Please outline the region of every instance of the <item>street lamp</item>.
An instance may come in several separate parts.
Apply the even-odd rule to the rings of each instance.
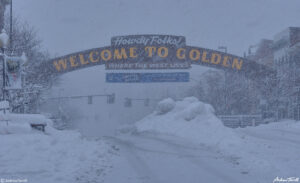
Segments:
[[[227,70],[224,70],[224,91],[225,89],[224,96],[224,102],[225,108],[223,112],[227,113],[227,99],[228,101],[227,92],[227,76],[228,78]],[[218,49],[220,50],[224,50],[224,53],[227,53],[227,47],[225,46],[219,46]]]
[[[22,54],[20,58],[22,62],[21,65],[25,65],[28,60],[27,56],[26,56],[25,52],[22,52]]]
[[[8,43],[9,41],[9,37],[6,33],[6,32],[3,28],[2,31],[0,35],[0,47],[2,50],[3,52],[3,49],[7,48]]]
[[[6,65],[5,61],[6,57],[5,59],[5,49],[6,49],[9,42],[9,36],[7,35],[5,30],[3,29],[0,35],[0,46],[1,50],[2,54],[1,52],[1,57],[3,64],[3,86],[2,91],[3,97],[3,101],[5,101],[5,90],[6,82],[5,71],[6,73],[5,68],[5,63]],[[5,114],[5,110],[4,108],[4,112]]]
[[[257,45],[250,45],[248,49],[248,54],[249,56],[252,55],[252,49],[257,47]]]
[[[227,53],[227,47],[225,46],[219,46],[218,49],[220,50],[224,50],[225,53]]]

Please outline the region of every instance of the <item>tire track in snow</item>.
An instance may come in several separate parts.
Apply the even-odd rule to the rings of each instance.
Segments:
[[[133,169],[135,170],[138,175],[138,177],[137,178],[144,183],[161,183],[154,174],[144,161],[135,151],[136,148],[134,144],[128,141],[125,141],[120,139],[116,137],[105,136],[104,138],[109,140],[113,142],[114,144],[119,146],[121,150],[119,151],[123,152],[123,156],[125,153],[125,156]]]
[[[223,173],[210,165],[204,161],[203,162],[203,158],[210,158],[215,159],[218,157],[216,156],[181,156],[186,159],[192,163],[197,165],[199,168],[203,169],[203,167],[205,167],[204,171],[217,177],[220,177],[223,181],[221,182],[232,183],[240,183],[241,181],[235,179]],[[196,153],[194,152],[190,152],[183,149],[197,150],[201,150],[201,153],[205,152],[211,154],[213,150],[209,150],[205,148],[198,148],[192,147],[171,141],[169,140],[171,139],[165,140],[165,139],[154,136],[149,133],[146,134],[148,135],[144,135],[140,134],[136,136],[139,137],[147,139],[151,139],[156,141],[160,143],[163,143],[167,145],[171,148],[176,151],[180,154],[185,154]]]
[[[276,135],[268,136],[265,131],[264,134],[257,132],[243,130],[242,133],[246,135],[251,136],[251,137],[259,139],[264,140],[275,142],[277,143],[282,142],[281,144],[283,145],[284,144],[288,145],[289,144],[294,147],[294,148],[299,149],[299,146],[300,142],[296,140],[285,138],[284,136]]]
[[[133,135],[128,135],[116,137],[105,137],[107,138],[124,150],[126,157],[139,176],[148,177],[147,182],[151,182],[155,183],[159,182],[158,175],[164,172],[157,172],[161,170],[167,172],[166,176],[175,176],[176,178],[178,172],[172,172],[175,168],[169,167],[159,168],[161,163],[162,167],[164,162],[171,162],[169,160],[173,161],[171,166],[174,165],[180,167],[174,170],[184,170],[185,168],[181,166],[193,167],[192,173],[184,171],[183,176],[194,175],[197,171],[200,175],[187,179],[190,180],[193,178],[197,179],[189,182],[203,182],[203,180],[200,181],[201,178],[206,180],[209,179],[214,182],[231,183],[238,183],[242,182],[233,178],[234,174],[227,175],[222,168],[218,167],[218,163],[228,166],[228,162],[222,161],[220,155],[208,148],[200,146],[191,146],[169,139],[163,139],[153,135],[135,134]],[[151,166],[146,156],[149,152],[151,157],[155,156],[161,158],[162,162],[158,162],[157,166],[158,168]],[[212,166],[210,162],[216,163],[216,166]],[[238,175],[240,172],[234,169]],[[243,175],[244,178],[248,175]],[[167,158],[168,160],[162,160]],[[232,166],[230,170],[233,170]],[[162,177],[160,177],[161,181]]]

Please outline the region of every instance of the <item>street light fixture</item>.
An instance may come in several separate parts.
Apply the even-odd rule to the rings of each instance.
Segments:
[[[227,47],[225,46],[219,46],[218,49],[220,50],[224,50],[225,53],[227,53]]]
[[[28,59],[25,53],[26,52],[22,52],[21,58],[20,56],[22,62],[21,65],[25,65],[27,63]]]
[[[227,79],[228,75],[226,70],[224,70],[224,91],[225,89],[224,96],[225,112],[224,110],[225,114],[227,111],[227,99],[228,101],[227,97],[228,99],[227,94]],[[225,46],[219,46],[218,49],[220,50],[224,50],[224,53],[227,53],[227,47]]]
[[[3,29],[0,35],[0,43],[1,53],[2,51],[1,57],[3,64],[3,86],[2,91],[3,97],[3,101],[5,101],[5,90],[6,82],[5,71],[6,73],[5,68],[6,62],[5,49],[6,49],[9,42],[9,36],[7,35],[5,30]],[[5,110],[4,108],[4,112],[5,114]]]
[[[9,82],[11,81],[7,81],[7,77],[9,79],[10,77],[6,71],[6,67],[7,68],[10,73],[10,69],[16,67],[16,64],[20,66],[21,68],[19,71],[19,77],[21,77],[21,86],[19,86],[18,87],[19,90],[19,87],[23,88],[22,87],[22,77],[23,71],[22,66],[26,64],[28,60],[24,52],[23,51],[22,55],[17,57],[7,56],[5,53],[6,48],[7,48],[10,41],[10,39],[5,30],[3,29],[0,35],[0,50],[1,48],[0,60],[3,64],[3,69],[2,67],[3,73],[2,72],[3,76],[2,98],[4,102],[6,99],[6,90],[12,89],[16,89],[17,86],[12,87],[13,86],[8,86],[11,88],[7,88],[7,85],[8,83],[13,84]],[[4,112],[5,114],[5,110],[4,108]]]
[[[9,36],[7,35],[5,30],[3,28],[2,31],[0,35],[0,47],[2,50],[3,52],[3,49],[7,48],[7,46],[9,42]]]
[[[252,49],[257,47],[257,45],[250,45],[248,49],[248,55],[252,55]]]

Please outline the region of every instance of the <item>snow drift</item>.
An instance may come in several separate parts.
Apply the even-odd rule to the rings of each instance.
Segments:
[[[192,142],[211,147],[219,152],[222,158],[226,161],[231,163],[235,166],[239,168],[242,174],[254,175],[261,182],[267,182],[274,179],[276,176],[293,177],[299,174],[299,154],[300,136],[299,132],[300,126],[300,122],[288,120],[252,127],[232,129],[224,126],[222,122],[215,116],[212,106],[204,103],[193,97],[189,97],[179,101],[175,101],[171,99],[166,99],[160,102],[154,112],[135,124],[137,132],[152,132],[162,134],[166,134],[184,138]]]
[[[53,122],[49,119],[42,115],[38,114],[15,114],[11,113],[3,114],[1,112],[0,117],[0,135],[3,134],[14,134],[29,133],[33,132],[30,126],[31,123],[38,124],[45,124],[46,126],[46,130],[50,131],[52,126],[53,126]]]
[[[162,101],[158,103],[156,110],[151,114],[135,124],[138,132],[142,132],[149,131],[167,134],[182,137],[193,141],[197,143],[216,146],[230,146],[236,144],[240,142],[240,138],[233,133],[232,129],[225,127],[221,121],[215,116],[213,107],[211,105],[201,102],[197,98],[193,97],[184,98],[182,101],[175,101],[169,98]]]
[[[46,183],[57,183],[76,182],[80,183],[101,181],[102,177],[109,169],[110,147],[103,140],[90,140],[83,138],[79,132],[73,131],[59,131],[51,127],[51,120],[48,119],[41,115],[25,115],[8,114],[4,115],[0,115],[1,120],[0,123],[0,160],[1,164],[0,169],[0,175],[2,179],[18,179],[22,180],[26,179],[28,182],[37,183],[43,182]],[[46,133],[40,133],[31,129],[29,124],[30,122],[41,123],[47,123],[46,129]]]

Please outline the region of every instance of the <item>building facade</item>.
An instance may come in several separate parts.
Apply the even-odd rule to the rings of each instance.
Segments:
[[[299,120],[300,118],[300,27],[290,27],[279,33],[274,36],[273,45],[274,62],[273,67],[277,72],[277,76],[276,78],[277,84],[276,91],[275,95],[277,95],[275,104],[277,109],[276,114],[277,119],[289,118]]]
[[[290,118],[291,119],[300,120],[300,27],[289,27],[274,36],[273,40],[262,39],[258,44],[249,46],[248,54],[247,58],[249,59],[273,68],[277,72],[276,77],[270,78],[266,83],[271,85],[265,88],[268,90],[263,92],[260,108],[265,118],[272,117],[278,119]]]
[[[273,106],[272,101],[272,91],[270,91],[273,82],[265,81],[264,83],[269,85],[260,86],[256,85],[258,84],[252,81],[248,81],[249,88],[250,92],[249,98],[256,99],[256,101],[252,101],[253,105],[252,106],[251,113],[255,113],[256,114],[261,113],[263,118],[270,118],[274,116],[274,109],[271,107]],[[245,57],[248,59],[263,65],[265,65],[269,67],[273,67],[274,63],[273,44],[273,40],[263,39],[257,44],[249,46],[248,50],[248,54],[247,56],[245,52]],[[274,79],[272,78],[268,78],[268,80]],[[255,96],[250,96],[253,95]]]

